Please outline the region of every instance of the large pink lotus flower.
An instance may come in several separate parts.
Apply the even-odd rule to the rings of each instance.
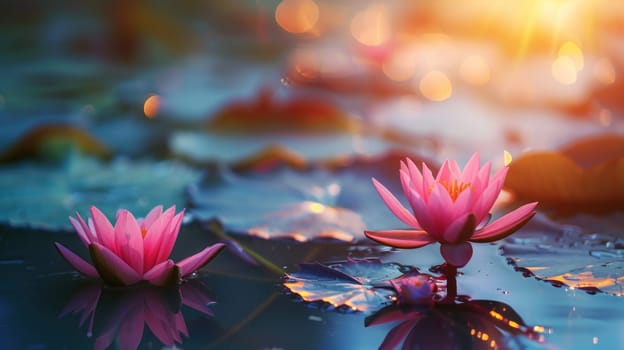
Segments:
[[[537,201],[522,206],[489,224],[490,211],[502,188],[508,169],[506,165],[490,178],[491,162],[487,163],[481,168],[478,152],[472,156],[462,171],[455,161],[445,161],[435,178],[429,168],[423,162],[422,173],[408,157],[400,166],[400,178],[404,194],[413,212],[406,209],[390,191],[373,177],[372,181],[377,191],[387,206],[399,219],[412,228],[407,230],[365,231],[366,236],[382,244],[398,248],[417,248],[436,242],[441,244],[440,251],[446,262],[454,267],[463,267],[472,257],[472,247],[470,242],[492,242],[510,235],[532,218]]]
[[[87,224],[77,212],[76,218],[70,217],[70,221],[90,254],[93,266],[59,243],[55,242],[56,248],[69,264],[86,277],[99,277],[110,285],[117,286],[130,285],[143,281],[156,285],[175,284],[209,262],[226,245],[219,243],[209,246],[196,254],[174,263],[169,257],[177,238],[184,212],[175,215],[175,205],[164,211],[162,206],[154,207],[144,219],[136,219],[128,210],[122,209],[118,211],[116,224],[113,226],[100,210],[93,206],[90,209],[91,216]]]

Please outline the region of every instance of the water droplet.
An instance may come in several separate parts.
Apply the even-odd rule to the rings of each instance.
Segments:
[[[321,322],[324,320],[321,317],[313,315],[309,315],[311,316],[308,316],[308,320],[312,321]]]

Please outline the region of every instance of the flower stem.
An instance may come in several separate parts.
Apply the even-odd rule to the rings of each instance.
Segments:
[[[446,264],[442,270],[445,276],[447,281],[446,292],[446,296],[442,302],[449,303],[454,303],[457,297],[457,282],[456,278],[457,274],[457,267],[449,264]]]

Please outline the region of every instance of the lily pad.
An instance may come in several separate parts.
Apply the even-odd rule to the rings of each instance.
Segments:
[[[207,126],[209,130],[224,133],[238,133],[247,134],[293,132],[299,134],[334,132],[345,132],[350,133],[357,132],[361,127],[359,120],[349,115],[333,104],[325,100],[312,97],[292,97],[288,99],[282,100],[276,98],[274,92],[267,88],[260,90],[257,97],[251,101],[235,101],[225,106],[212,117]]]
[[[366,212],[366,198],[373,198],[374,190],[369,182],[351,175],[335,176],[326,171],[319,171],[308,173],[299,173],[287,169],[250,178],[233,174],[223,169],[215,169],[205,176],[201,183],[192,184],[188,189],[190,200],[194,207],[189,211],[196,217],[206,220],[216,217],[223,222],[226,229],[255,235],[266,238],[279,237],[289,237],[301,241],[321,237],[331,237],[346,241],[362,238],[365,225],[362,214]],[[360,199],[345,203],[343,192]],[[349,205],[359,203],[365,208]],[[368,212],[376,209],[368,207]],[[245,214],[241,216],[241,209]],[[363,191],[364,196],[359,197]]]
[[[306,302],[321,305],[327,305],[331,308],[335,308],[342,311],[371,311],[385,305],[391,304],[396,293],[389,281],[410,272],[416,272],[414,268],[394,263],[384,263],[375,259],[367,259],[365,260],[351,260],[330,265],[314,264],[299,264],[299,272],[288,274],[283,285],[291,292],[298,295]]]
[[[624,138],[612,135],[607,136],[590,139],[584,139],[570,145],[560,152],[534,152],[523,155],[512,163],[506,181],[507,188],[522,198],[531,198],[551,207],[564,207],[573,211],[586,210],[612,210],[620,208],[624,201],[624,147]]]
[[[527,224],[524,229],[507,239],[501,247],[502,253],[515,268],[529,276],[533,276],[540,280],[547,281],[558,287],[565,286],[571,289],[579,289],[594,293],[599,291],[618,296],[624,295],[624,238],[621,234],[624,213],[618,212],[607,216],[581,215],[566,219],[564,224],[539,216]]]
[[[227,230],[259,236],[265,238],[286,237],[301,241],[322,238],[330,238],[345,241],[356,241],[364,238],[363,229],[379,229],[391,226],[400,227],[401,223],[382,205],[370,179],[374,176],[385,181],[394,189],[400,186],[395,176],[391,179],[385,178],[388,169],[392,168],[393,176],[399,164],[396,153],[389,153],[372,161],[362,161],[352,160],[341,165],[337,163],[314,167],[305,171],[296,171],[286,168],[265,172],[255,172],[236,175],[224,167],[207,169],[202,180],[189,186],[188,193],[191,206],[190,212],[199,219],[204,220],[218,218]]]
[[[56,166],[27,163],[21,163],[10,166],[4,166],[0,172],[0,191],[3,195],[0,199],[0,221],[15,226],[33,226],[51,229],[63,229],[71,227],[68,217],[76,212],[87,213],[89,206],[96,205],[109,217],[113,217],[119,208],[125,208],[138,213],[146,213],[155,205],[159,204],[184,206],[183,190],[187,183],[195,181],[199,174],[193,169],[173,162],[134,161],[118,159],[109,163],[103,163],[90,158],[74,157],[64,164]]]
[[[86,132],[79,128],[70,125],[56,124],[50,124],[46,125],[42,125],[31,130],[24,135],[8,149],[4,152],[0,154],[0,163],[10,162],[25,159],[37,158],[47,161],[64,159],[70,152],[77,152],[91,155],[106,159],[111,157],[110,151],[101,143]]]

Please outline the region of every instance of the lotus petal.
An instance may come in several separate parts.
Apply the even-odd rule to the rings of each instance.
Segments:
[[[383,185],[374,178],[372,180],[375,187],[380,196],[384,202],[393,214],[403,222],[411,227],[416,228],[420,228],[420,225],[414,215],[409,212],[389,190]]]
[[[486,226],[481,230],[474,234],[469,241],[482,243],[487,242],[491,242],[502,239],[516,231],[532,218],[535,214],[534,210],[538,202],[533,202],[524,205],[505,215]]]
[[[472,245],[468,242],[464,242],[456,244],[441,244],[440,249],[441,254],[447,263],[456,267],[462,267],[466,265],[472,256],[473,250]]]
[[[367,237],[379,243],[397,248],[403,248],[405,249],[421,247],[436,242],[426,231],[410,230],[384,230],[382,231],[366,231],[364,232]]]
[[[171,259],[169,259],[156,265],[151,269],[144,274],[143,279],[146,280],[152,284],[157,286],[170,285],[177,283],[180,279],[180,275],[179,270]]]
[[[61,255],[72,267],[85,276],[94,278],[99,276],[95,268],[90,264],[67,248],[55,241],[55,246]]]
[[[180,269],[180,273],[182,277],[186,277],[193,272],[202,267],[213,259],[226,245],[222,243],[217,243],[206,248],[200,252],[188,257],[181,261],[176,264]]]
[[[103,280],[109,284],[114,286],[129,285],[135,284],[141,280],[141,276],[117,255],[105,246],[94,242],[89,247],[90,255],[96,269]]]

